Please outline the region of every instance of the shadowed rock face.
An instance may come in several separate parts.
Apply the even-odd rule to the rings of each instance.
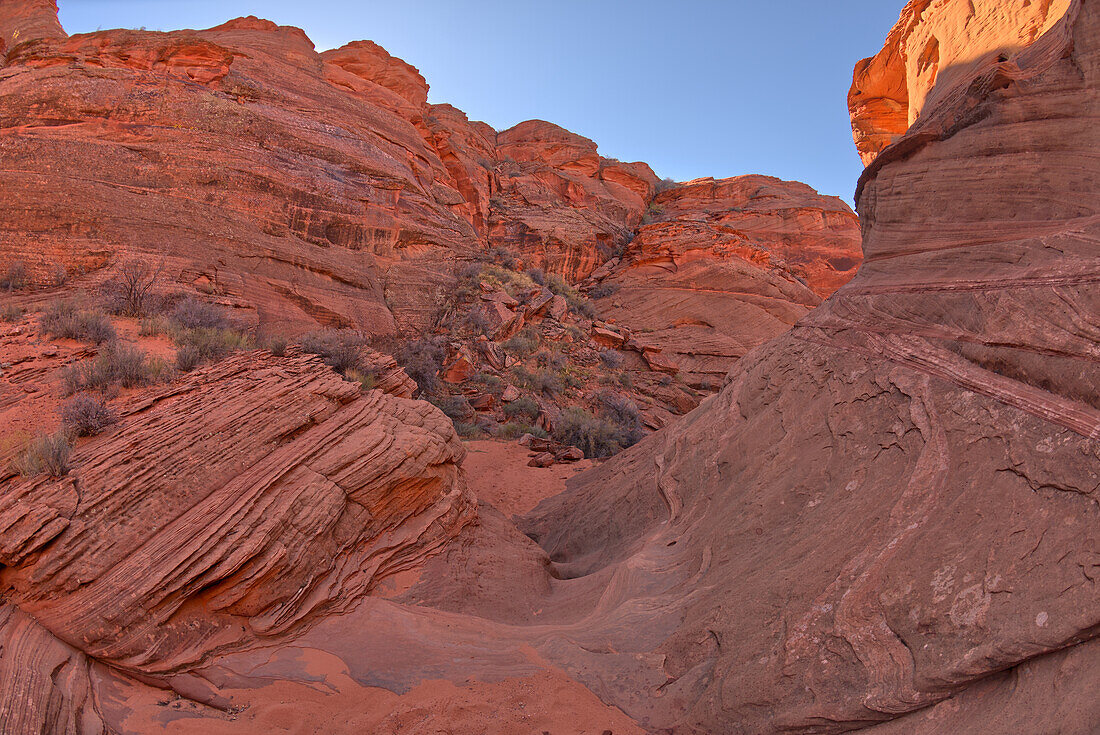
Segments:
[[[703,179],[685,183],[659,194],[650,206],[650,222],[642,226],[620,260],[603,279],[598,293],[611,293],[597,301],[604,315],[630,329],[644,356],[657,368],[675,369],[681,378],[696,386],[717,385],[743,354],[786,330],[855,274],[861,259],[858,219],[840,199],[820,195],[807,185],[761,176],[745,176],[723,180]]]

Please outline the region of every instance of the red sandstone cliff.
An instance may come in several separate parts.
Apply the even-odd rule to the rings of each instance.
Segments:
[[[657,179],[648,166],[601,158],[593,142],[548,123],[530,120],[500,134],[449,106],[427,104],[428,85],[416,69],[367,40],[318,54],[302,31],[246,17],[209,30],[165,33],[121,30],[66,36],[57,23],[55,3],[7,0],[0,5],[0,38],[5,45],[0,74],[0,153],[5,196],[0,208],[0,262],[25,262],[39,283],[60,267],[82,288],[94,287],[125,259],[141,255],[164,261],[172,279],[182,287],[211,290],[244,310],[262,330],[302,331],[320,326],[361,328],[378,334],[429,329],[453,283],[456,264],[493,247],[506,247],[525,263],[581,281],[631,238],[654,194]]]

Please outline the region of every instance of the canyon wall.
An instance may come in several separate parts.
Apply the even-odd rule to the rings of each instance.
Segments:
[[[527,121],[499,133],[449,105],[428,103],[428,84],[415,68],[367,40],[318,54],[304,32],[250,16],[204,31],[162,32],[114,30],[67,36],[57,22],[56,5],[48,0],[3,0],[0,9],[0,154],[5,197],[0,206],[0,267],[22,262],[38,285],[66,279],[72,288],[95,288],[127,262],[139,260],[162,263],[174,287],[217,297],[262,331],[293,334],[321,327],[351,327],[378,334],[421,333],[434,327],[463,263],[494,249],[507,249],[526,268],[541,268],[576,283],[588,277],[633,238],[656,192],[658,179],[646,164],[603,158],[592,141],[544,121]],[[850,250],[859,251],[854,225],[848,234]]]

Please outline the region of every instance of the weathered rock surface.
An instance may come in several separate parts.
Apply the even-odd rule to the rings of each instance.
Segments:
[[[208,670],[219,656],[271,646],[352,607],[391,576],[423,562],[476,517],[475,507],[459,465],[465,452],[446,417],[426,403],[400,399],[344,381],[313,356],[274,357],[258,351],[235,356],[133,399],[116,429],[75,449],[72,474],[61,479],[4,477],[0,482],[0,552],[6,638],[0,668],[5,696],[0,712],[4,733],[65,731],[66,723],[85,721],[92,732],[107,726],[104,713],[88,701],[89,687],[104,676],[163,687],[216,708],[227,705],[216,693]],[[63,664],[72,668],[64,677],[51,679]]]
[[[838,198],[822,196],[804,184],[760,176],[744,176],[725,180],[703,179],[685,183],[657,195],[650,208],[650,222],[642,226],[618,263],[603,274],[594,295],[607,294],[596,300],[602,315],[631,329],[637,347],[655,369],[667,369],[696,387],[717,386],[736,361],[753,348],[783,332],[854,275],[861,259],[857,216]]]
[[[428,324],[454,258],[478,249],[480,243],[447,170],[420,130],[399,113],[422,100],[397,74],[406,67],[374,47],[357,46],[358,57],[378,60],[375,83],[354,75],[364,70],[335,51],[327,64],[301,31],[246,17],[209,30],[166,33],[115,31],[44,39],[11,49],[0,75],[0,150],[4,159],[0,246],[4,261],[22,259],[37,273],[56,262],[75,275],[138,254],[165,260],[171,277],[185,286],[201,282],[255,310],[261,323],[279,323],[292,330],[329,326],[354,326],[380,333]]]

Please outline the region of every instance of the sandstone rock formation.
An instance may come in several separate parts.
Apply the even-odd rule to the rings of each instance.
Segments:
[[[744,176],[717,181],[710,178],[687,182],[658,194],[649,207],[649,222],[643,225],[620,259],[607,270],[591,294],[604,296],[596,301],[603,316],[632,330],[634,345],[654,368],[671,370],[696,387],[717,386],[738,359],[753,348],[783,332],[854,275],[861,259],[858,220],[839,198],[821,196],[806,185],[762,176]]]
[[[294,333],[322,327],[353,327],[379,334],[430,329],[459,262],[489,248],[508,248],[527,267],[543,268],[575,282],[590,275],[630,238],[655,194],[657,178],[647,165],[602,158],[594,142],[544,121],[528,121],[499,133],[448,105],[428,104],[428,84],[415,68],[367,40],[318,54],[302,31],[250,17],[204,31],[154,32],[119,30],[67,36],[59,25],[52,0],[4,0],[0,5],[0,150],[5,197],[0,209],[0,265],[24,261],[39,284],[51,273],[64,272],[80,287],[94,287],[128,259],[160,260],[179,286],[212,290],[251,313],[253,323]]]
[[[83,733],[107,729],[109,715],[90,701],[92,688],[114,678],[168,689],[216,708],[226,708],[208,680],[190,673],[229,651],[247,651],[272,645],[356,604],[389,577],[422,562],[475,518],[475,509],[459,467],[464,451],[447,419],[428,404],[391,397],[378,390],[363,393],[310,356],[273,357],[259,352],[238,355],[134,398],[115,429],[76,448],[73,473],[61,479],[4,477],[0,482],[0,577],[4,585],[1,719],[4,732],[68,732],[75,722]]]
[[[547,122],[529,120],[497,135],[497,154],[501,162],[497,198],[491,211],[489,236],[492,244],[506,246],[532,265],[564,275],[573,282],[589,275],[625,240],[640,221],[658,180],[647,164],[628,164],[601,158],[594,142]]]

